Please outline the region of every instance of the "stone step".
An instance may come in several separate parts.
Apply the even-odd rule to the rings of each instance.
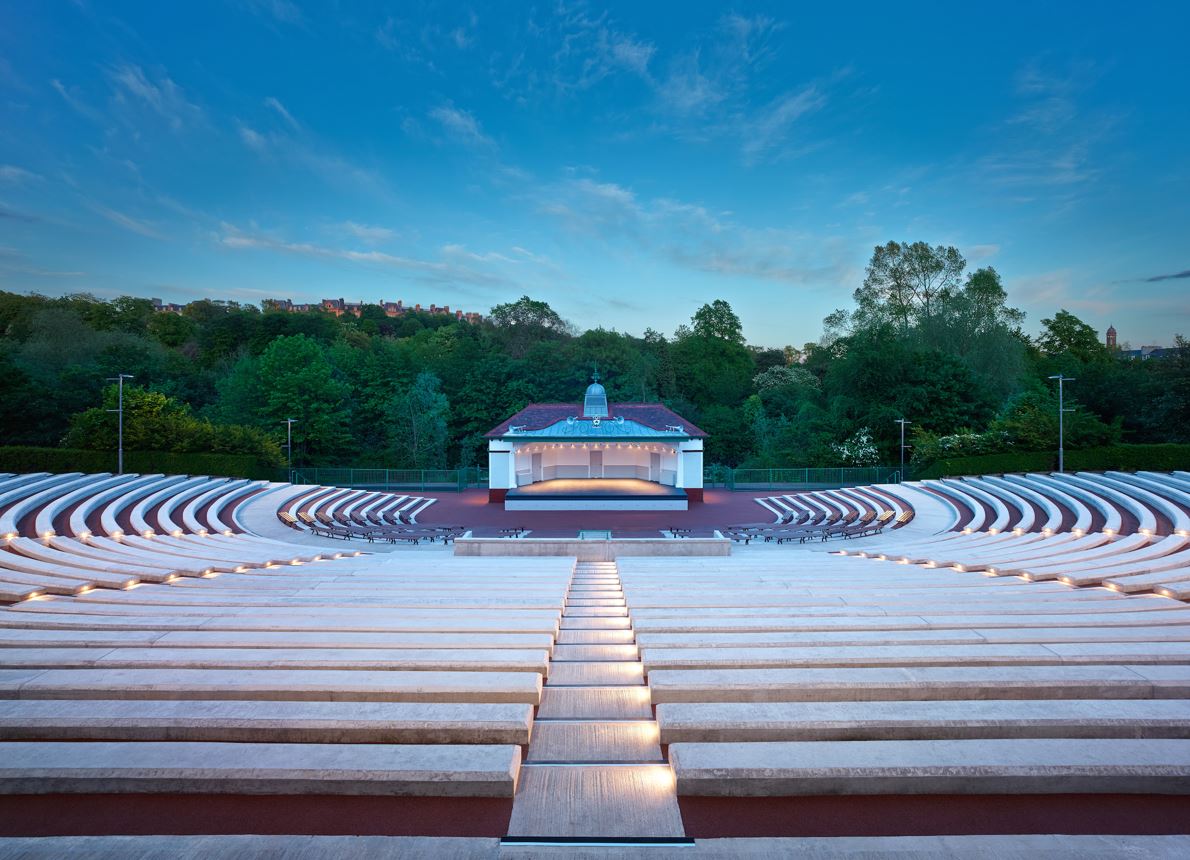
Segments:
[[[902,700],[1190,698],[1190,666],[1060,666],[787,669],[710,670],[660,670],[650,673],[649,682],[653,703],[676,702],[753,702]]]
[[[639,662],[639,652],[635,644],[557,644],[554,649],[553,658],[554,662],[580,661],[622,661]],[[0,660],[4,655],[0,653]]]
[[[746,703],[670,703],[658,705],[656,712],[663,743],[698,742],[748,742],[810,740],[906,740],[1007,738],[1190,738],[1190,700],[1176,699],[1049,700],[815,702]]]
[[[1147,860],[1181,860],[1190,855],[1190,836],[1009,835],[866,837],[778,837],[699,839],[692,845],[602,846],[593,850],[607,860],[620,860],[643,855],[654,860],[766,860],[777,857],[803,857],[818,860],[875,860],[879,858],[927,858],[931,860],[1024,860],[1043,857],[1047,860],[1117,860],[1124,857]],[[85,857],[89,860],[145,860],[167,856],[173,860],[337,860],[341,858],[444,858],[448,860],[538,860],[576,854],[574,847],[504,843],[493,838],[441,837],[216,835],[110,836],[10,837],[0,841],[0,860],[60,860],[64,857]]]
[[[630,630],[633,625],[631,620],[627,617],[563,617],[559,624],[559,630]]]
[[[283,668],[357,670],[527,672],[547,673],[550,653],[543,649],[427,649],[219,648],[213,647],[191,648],[159,646],[145,648],[10,648],[0,651],[0,663],[8,668],[110,668],[115,669],[164,668],[213,669],[278,669]]]
[[[0,794],[86,793],[187,794],[332,794],[406,796],[506,797],[514,794],[521,757],[519,745],[248,744],[168,742],[156,743],[92,742],[1,742],[0,747]]]
[[[657,723],[650,721],[644,722],[558,722],[546,721],[535,723],[525,762],[545,763],[554,762],[662,762]]]
[[[247,743],[297,743],[528,744],[533,716],[530,704],[283,701],[34,700],[0,700],[0,740],[209,741]]]
[[[630,629],[618,630],[581,630],[561,629],[558,634],[556,640],[557,644],[633,644],[635,637],[634,631]],[[0,641],[3,641],[3,631],[0,629]]]
[[[773,632],[761,633],[641,633],[637,643],[643,648],[758,648],[798,646],[848,648],[856,646],[866,647],[884,645],[949,645],[991,643],[1127,642],[1136,641],[1190,642],[1190,625],[1164,625],[1156,626],[1112,627],[943,629],[870,631]]]
[[[276,860],[283,857],[291,860],[339,860],[343,858],[404,858],[431,857],[452,860],[498,860],[502,850],[498,839],[479,837],[436,837],[265,835],[199,835],[137,836],[111,835],[104,836],[8,837],[0,840],[0,860],[60,860],[65,857],[84,857],[90,860],[151,860],[168,857],[172,860]]]
[[[1029,666],[1107,664],[1190,663],[1190,642],[1116,642],[1106,643],[1001,644],[993,643],[965,645],[891,645],[839,647],[697,648],[641,648],[641,658],[647,672],[663,669],[726,669],[875,666]]]
[[[627,616],[627,609],[622,606],[612,607],[567,607],[563,613],[563,617],[568,619],[610,617],[622,617]]]
[[[641,664],[637,662],[612,661],[608,662],[562,662],[552,663],[550,667],[549,684],[553,686],[619,686],[644,684],[644,676]]]
[[[720,744],[678,743],[668,747],[679,795],[726,796],[863,795],[880,794],[1066,794],[1089,793],[1190,794],[1190,740],[986,739],[978,740],[894,741],[824,741]]]
[[[0,699],[168,699],[451,702],[539,703],[542,684],[541,674],[525,672],[450,672],[290,669],[93,669],[0,669]]]
[[[540,705],[537,710],[537,726],[544,720],[555,719],[634,720],[648,720],[653,717],[648,688],[642,686],[581,688],[553,687],[547,686],[542,689]]]
[[[521,769],[520,782],[509,826],[509,837],[579,837],[612,838],[682,837],[684,832],[670,769],[662,765],[557,766],[545,765],[526,765]]]
[[[58,602],[55,613],[28,613],[14,610],[0,614],[0,628],[147,630],[260,631],[320,631],[376,633],[543,633],[552,637],[558,630],[558,618],[523,620],[515,616],[499,614],[468,617],[445,611],[431,617],[395,613],[367,618],[330,618],[315,612],[283,618],[263,618],[233,615],[176,615],[169,613],[150,615],[90,615],[73,613],[73,605]],[[575,619],[594,628],[623,628],[629,626],[628,619]]]

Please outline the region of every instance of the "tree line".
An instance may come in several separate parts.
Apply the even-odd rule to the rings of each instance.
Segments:
[[[359,318],[314,311],[295,313],[211,300],[192,301],[180,314],[156,312],[150,300],[126,296],[106,301],[84,294],[55,297],[0,292],[0,444],[109,449],[115,446],[115,374],[133,374],[125,387],[125,440],[128,450],[246,453],[274,466],[284,463],[285,419],[293,419],[294,460],[299,464],[426,469],[486,464],[484,433],[529,402],[577,401],[596,365],[613,401],[661,401],[708,432],[707,463],[736,467],[869,465],[899,461],[899,417],[909,420],[913,460],[920,463],[947,456],[1048,449],[1057,442],[1057,400],[1052,374],[1078,378],[1067,391],[1067,447],[1074,448],[1125,442],[1190,442],[1190,346],[1179,336],[1172,357],[1152,361],[1120,360],[1091,327],[1064,309],[1041,321],[1041,335],[1029,337],[998,273],[989,267],[972,270],[954,247],[892,242],[876,248],[851,306],[827,316],[820,339],[797,348],[751,346],[730,303],[719,299],[701,307],[670,336],[649,328],[639,336],[597,327],[579,331],[544,302],[528,298],[496,306],[480,324],[416,311],[391,319],[377,306],[366,306]]]

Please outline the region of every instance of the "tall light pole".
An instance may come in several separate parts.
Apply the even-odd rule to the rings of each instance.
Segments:
[[[293,479],[292,460],[292,426],[296,419],[288,418],[283,420],[287,425],[287,452],[288,474],[289,480],[292,484]]]
[[[1059,473],[1064,472],[1064,414],[1069,411],[1075,411],[1072,409],[1068,410],[1064,408],[1064,383],[1076,381],[1076,379],[1067,377],[1061,374],[1049,376],[1048,378],[1057,380],[1059,384],[1059,408],[1058,412],[1059,422],[1058,467]]]
[[[125,379],[131,379],[136,378],[132,375],[120,373],[117,377],[109,378],[105,381],[116,381],[118,384],[118,409],[109,411],[115,411],[118,415],[118,463],[117,474],[123,474],[123,388]]]
[[[913,423],[901,418],[894,421],[900,425],[900,456],[901,480],[905,479],[904,475],[905,469],[905,450],[907,446],[905,444],[905,427]]]

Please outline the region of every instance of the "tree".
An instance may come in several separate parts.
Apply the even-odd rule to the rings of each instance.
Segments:
[[[1110,361],[1111,356],[1095,330],[1073,314],[1062,308],[1052,319],[1042,319],[1044,330],[1038,340],[1038,346],[1046,355],[1053,356],[1068,354],[1085,363]]]
[[[293,428],[294,445],[303,447],[308,458],[314,462],[334,462],[351,453],[351,438],[347,428],[350,414],[346,404],[351,391],[338,377],[320,345],[303,334],[275,339],[259,358],[259,374],[262,396],[258,411],[258,425],[269,429],[280,428],[286,418],[296,419]]]
[[[234,425],[217,425],[193,415],[189,406],[163,394],[140,386],[126,385],[123,391],[124,427],[123,440],[125,449],[136,451],[167,451],[183,453],[231,453],[252,455],[265,464],[277,466],[282,462],[281,451],[276,441],[258,429]],[[117,444],[117,416],[113,414],[119,404],[119,388],[114,385],[105,388],[102,406],[86,410],[71,417],[69,431],[64,440],[65,447],[96,450],[114,450]]]
[[[692,330],[694,335],[707,338],[717,338],[735,344],[743,344],[742,323],[727,301],[719,299],[700,307],[692,317]]]
[[[966,262],[954,246],[932,246],[920,241],[908,244],[891,241],[885,245],[876,247],[868,266],[863,286],[855,291],[854,297],[862,317],[875,321],[890,318],[899,322],[903,333],[907,333],[914,321],[931,319],[937,301],[946,297],[957,288]]]
[[[567,333],[569,326],[546,302],[534,300],[527,296],[522,296],[517,302],[497,305],[491,309],[490,320],[502,338],[510,354],[516,358],[523,357],[535,342],[545,339],[555,339]]]
[[[421,372],[413,385],[397,393],[390,401],[389,420],[392,433],[392,455],[395,465],[417,469],[443,468],[446,464],[447,430],[450,403],[440,389],[440,381],[433,373]]]

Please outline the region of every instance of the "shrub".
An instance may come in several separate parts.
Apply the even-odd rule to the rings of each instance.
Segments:
[[[1070,451],[1065,452],[1065,466],[1068,471],[1136,471],[1140,470],[1169,471],[1190,469],[1190,444],[1122,444],[1110,446]],[[972,475],[1051,471],[1057,468],[1057,451],[1026,451],[941,459],[923,468],[914,470],[913,478],[933,478]]]
[[[124,462],[126,472],[222,476],[255,479],[273,479],[278,475],[275,467],[250,455],[239,454],[185,453],[150,451],[125,451]],[[106,451],[25,446],[1,446],[0,451],[0,471],[15,473],[44,472],[78,472],[89,473],[114,472],[116,468],[116,452]]]

